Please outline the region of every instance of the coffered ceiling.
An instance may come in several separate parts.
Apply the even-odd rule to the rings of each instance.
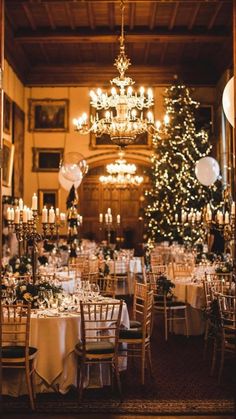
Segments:
[[[87,0],[67,1],[39,1],[5,0],[5,55],[25,85],[92,85],[106,83],[116,72],[113,63],[119,48],[118,42],[121,22],[120,1]],[[232,0],[189,0],[175,1],[165,0],[151,1],[143,0],[133,1],[125,1],[125,38],[126,50],[132,64],[128,72],[137,82],[155,85],[169,83],[174,74],[179,74],[188,84],[214,85],[225,69],[232,67],[233,56],[232,45]]]

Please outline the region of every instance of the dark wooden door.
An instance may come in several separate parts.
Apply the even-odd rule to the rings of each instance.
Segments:
[[[87,233],[91,233],[95,236],[96,240],[101,240],[107,238],[107,231],[106,226],[99,223],[99,213],[105,214],[110,207],[113,216],[112,235],[112,240],[117,236],[122,238],[122,246],[132,247],[141,242],[142,242],[143,228],[142,209],[144,192],[147,187],[147,183],[137,187],[125,188],[119,188],[112,186],[103,186],[99,181],[98,176],[86,176],[80,188],[79,194],[80,200],[80,212],[83,216],[83,222],[82,233],[85,237]],[[118,213],[121,217],[121,221],[120,228],[118,228],[116,221]]]

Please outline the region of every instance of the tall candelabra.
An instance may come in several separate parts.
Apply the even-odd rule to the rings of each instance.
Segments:
[[[58,229],[63,223],[64,218],[63,213],[59,214],[59,208],[55,211],[52,206],[49,212],[45,206],[42,211],[42,232],[38,232],[39,222],[37,197],[35,193],[32,198],[32,205],[31,209],[23,205],[23,200],[19,198],[19,204],[15,209],[12,207],[8,207],[7,212],[7,217],[8,227],[10,232],[15,232],[18,243],[19,257],[28,250],[29,246],[31,248],[32,266],[32,279],[35,284],[37,275],[37,260],[38,252],[37,243],[46,238],[49,233],[52,238],[55,231],[59,234]]]
[[[235,259],[235,202],[229,199],[222,201],[221,210],[214,211],[210,203],[207,204],[205,208],[201,211],[196,211],[192,209],[188,212],[184,210],[181,211],[181,216],[175,213],[175,223],[180,230],[184,231],[186,229],[190,229],[190,235],[193,229],[202,229],[204,236],[204,241],[206,242],[213,229],[217,229],[221,234],[225,241],[225,250],[230,247],[231,249],[233,259]]]
[[[111,232],[113,227],[116,227],[118,231],[119,227],[120,229],[121,218],[119,213],[116,217],[115,223],[111,212],[111,208],[108,208],[107,213],[104,214],[100,213],[99,216],[100,231],[102,231],[102,229],[105,229],[107,232],[107,240],[108,246],[110,246],[111,240]]]

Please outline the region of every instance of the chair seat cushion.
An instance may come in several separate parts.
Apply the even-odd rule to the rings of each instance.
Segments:
[[[119,333],[119,338],[122,339],[141,339],[142,337],[142,329],[140,328],[133,328],[131,329],[121,329]]]
[[[114,353],[114,345],[112,342],[103,340],[105,341],[89,342],[87,342],[86,345],[86,353],[93,354],[107,354]],[[78,343],[75,347],[77,351],[82,353],[83,348],[82,343]]]
[[[6,346],[2,347],[2,358],[24,358],[25,356],[25,346]],[[37,348],[31,347],[29,347],[29,354],[30,356],[36,353],[37,352]]]
[[[169,298],[166,302],[167,309],[168,308],[177,307],[175,308],[181,307],[185,308],[186,307],[186,303],[182,302],[183,301],[169,300]],[[155,301],[155,307],[158,308],[158,306],[161,308],[165,307],[164,306],[164,301],[158,300],[160,301]]]
[[[186,303],[182,301],[171,300],[169,301],[168,299],[167,303],[167,307],[178,307],[182,306],[185,307],[186,305]]]
[[[130,329],[137,328],[141,328],[141,326],[142,326],[140,321],[135,320],[131,320],[130,323]]]

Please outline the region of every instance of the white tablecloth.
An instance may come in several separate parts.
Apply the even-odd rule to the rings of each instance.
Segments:
[[[77,370],[77,358],[74,352],[74,348],[80,337],[80,314],[61,314],[60,317],[39,317],[36,315],[32,315],[31,322],[30,345],[38,348],[38,355],[36,361],[36,392],[43,392],[58,391],[63,394],[67,392],[71,386],[76,386]],[[16,396],[27,393],[24,376],[17,371],[10,371],[8,370],[3,373],[7,380],[3,380],[3,394],[7,394],[12,396]],[[125,327],[129,328],[129,317],[126,304],[123,305],[121,322]],[[101,377],[98,375],[98,381],[101,382]]]
[[[204,292],[203,287],[201,283],[194,283],[189,280],[191,279],[180,279],[175,281],[174,280],[175,286],[173,292],[177,299],[187,303],[187,312],[189,331],[189,335],[200,335],[204,333],[205,327],[205,321],[203,317],[204,297]],[[178,334],[185,334],[185,329],[184,322],[176,320],[174,326],[174,332]]]

